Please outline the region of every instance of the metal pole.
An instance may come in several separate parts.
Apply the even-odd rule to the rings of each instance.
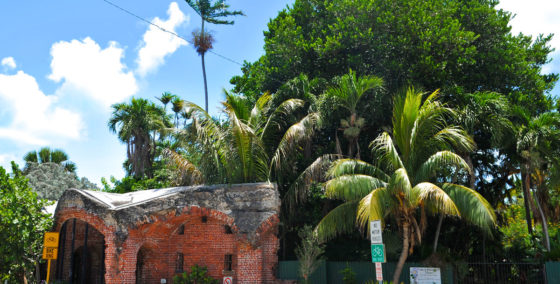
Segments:
[[[48,265],[47,270],[46,283],[48,284],[49,282],[50,275],[51,263],[51,259],[48,259]]]
[[[71,255],[70,274],[69,280],[71,284],[73,283],[73,276],[74,258],[74,252],[75,236],[76,220],[74,217],[73,222],[72,234],[71,245],[71,252],[70,250]]]
[[[86,269],[87,265],[87,255],[88,251],[87,250],[87,245],[88,235],[89,225],[90,224],[86,223],[85,233],[84,244],[82,251],[82,257],[81,280],[81,284],[84,284],[85,280]]]

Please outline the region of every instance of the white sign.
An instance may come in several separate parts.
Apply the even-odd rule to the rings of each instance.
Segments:
[[[410,284],[441,284],[441,275],[440,268],[432,267],[410,267]]]
[[[383,243],[382,241],[382,237],[381,220],[375,220],[370,222],[370,228],[371,244],[378,244]]]
[[[383,280],[382,269],[382,263],[377,262],[375,263],[376,273],[376,279],[377,281],[381,281]]]
[[[231,276],[225,276],[223,279],[223,284],[233,284],[233,277]]]

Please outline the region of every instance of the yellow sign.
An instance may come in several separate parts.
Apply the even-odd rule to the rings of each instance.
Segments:
[[[59,237],[59,233],[57,232],[46,232],[44,236],[44,247],[58,247]]]
[[[43,249],[43,253],[42,258],[45,259],[57,259],[58,251],[59,250],[55,247],[44,247]]]

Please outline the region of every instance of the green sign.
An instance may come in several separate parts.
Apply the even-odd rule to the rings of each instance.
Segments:
[[[384,244],[372,244],[371,246],[372,262],[376,263],[374,262],[384,263],[386,262],[385,257],[385,253]]]

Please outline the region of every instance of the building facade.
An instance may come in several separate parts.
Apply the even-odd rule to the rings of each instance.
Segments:
[[[124,194],[116,194],[84,190],[67,190],[59,200],[55,214],[55,231],[60,232],[58,257],[50,272],[58,280],[77,283],[172,283],[173,276],[189,270],[194,265],[207,267],[209,275],[221,281],[225,276],[231,276],[235,283],[276,283],[275,274],[278,261],[277,256],[278,245],[277,232],[279,220],[280,200],[275,184],[266,183],[181,187],[141,191]]]

